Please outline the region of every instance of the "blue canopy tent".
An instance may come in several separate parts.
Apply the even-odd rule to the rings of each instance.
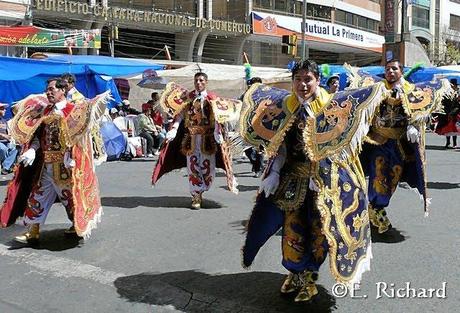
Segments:
[[[445,78],[449,80],[453,78],[460,79],[460,71],[450,70],[437,67],[421,67],[413,72],[410,76],[405,79],[413,83],[417,83],[425,81],[430,81],[434,78]],[[359,73],[364,73],[369,74],[375,76],[384,77],[384,66],[369,66],[360,68]],[[404,73],[406,73],[412,68],[406,67],[404,69]]]
[[[114,101],[108,105],[111,107],[122,101],[121,100],[112,77],[138,74],[148,69],[158,70],[163,69],[163,65],[158,65],[138,60],[122,58],[114,58],[102,56],[88,55],[49,55],[44,59],[29,59],[0,56],[0,102],[4,103],[8,103],[9,107],[15,102],[22,99],[31,94],[43,92],[46,84],[46,80],[52,77],[60,76],[64,73],[71,73],[75,75],[77,79],[76,88],[86,96],[90,98],[107,90],[111,90]],[[7,117],[11,114],[7,111]]]

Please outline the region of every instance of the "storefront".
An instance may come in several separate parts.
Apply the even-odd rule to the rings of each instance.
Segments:
[[[382,54],[382,46],[385,41],[384,37],[374,33],[355,28],[348,27],[343,25],[317,20],[307,19],[305,24],[306,36],[306,46],[308,47],[309,57],[316,60],[321,63],[340,63],[347,62],[359,65],[365,65],[380,62]],[[286,63],[287,56],[281,55],[281,36],[295,34],[298,36],[298,56],[300,56],[302,22],[302,18],[279,15],[256,11],[252,11],[252,18],[253,36],[249,39],[253,42],[247,45],[248,50],[251,49],[253,56],[261,55],[260,59],[255,61],[255,63],[265,63],[270,62],[275,65],[279,63]]]

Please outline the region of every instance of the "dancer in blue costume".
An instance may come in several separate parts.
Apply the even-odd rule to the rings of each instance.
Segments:
[[[369,215],[371,223],[376,227],[379,233],[384,233],[392,227],[385,208],[389,206],[390,200],[400,182],[405,182],[418,191],[424,202],[425,211],[427,212],[428,200],[426,195],[425,154],[425,133],[426,123],[429,119],[430,114],[440,108],[442,96],[450,90],[447,80],[443,80],[413,84],[404,79],[402,64],[397,60],[389,60],[385,67],[385,78],[383,82],[389,94],[376,110],[369,133],[365,139],[366,143],[360,155],[364,171],[369,178],[368,194],[369,202]]]
[[[240,119],[241,136],[254,147],[263,146],[270,160],[264,173],[255,205],[248,224],[248,231],[243,251],[243,266],[250,266],[259,250],[270,237],[282,228],[282,264],[289,272],[281,288],[282,293],[296,293],[295,302],[308,301],[318,293],[316,285],[319,269],[329,252],[331,272],[335,279],[350,286],[360,281],[362,273],[370,268],[371,249],[369,219],[367,208],[366,184],[357,153],[369,126],[371,116],[384,95],[384,84],[376,84],[367,88],[330,94],[320,86],[318,64],[309,60],[297,62],[292,70],[292,92],[255,83],[246,93],[244,99],[246,107]]]

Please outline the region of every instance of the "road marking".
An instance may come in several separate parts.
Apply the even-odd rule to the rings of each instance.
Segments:
[[[83,263],[78,261],[51,255],[42,255],[31,251],[11,250],[6,246],[0,243],[0,256],[6,256],[17,260],[18,263],[24,263],[39,270],[39,273],[52,275],[59,278],[81,278],[112,287],[114,287],[114,281],[118,278],[126,276],[126,274],[105,270],[99,267]],[[150,304],[150,307],[156,312],[162,313],[181,312],[172,305],[156,305]]]
[[[81,278],[93,281],[113,287],[113,282],[118,278],[125,276],[125,274],[106,270],[99,267],[83,263],[78,261],[51,255],[42,255],[35,252],[16,250],[9,250],[7,246],[0,244],[0,255],[11,257],[17,259],[19,263],[24,263],[59,278]]]

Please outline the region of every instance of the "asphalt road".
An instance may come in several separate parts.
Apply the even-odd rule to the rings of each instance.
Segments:
[[[443,150],[444,138],[427,134],[428,183],[429,195],[432,199],[430,216],[426,218],[418,195],[409,189],[398,188],[388,213],[395,229],[389,236],[374,238],[371,271],[364,274],[360,289],[352,295],[336,296],[333,281],[329,273],[328,259],[321,267],[319,282],[320,295],[312,303],[294,304],[292,297],[281,297],[278,291],[286,272],[281,265],[280,236],[275,236],[263,247],[251,268],[245,271],[241,266],[240,249],[244,240],[244,225],[249,216],[259,180],[251,176],[249,164],[243,159],[235,160],[235,171],[239,180],[240,194],[235,195],[226,190],[224,176],[220,172],[211,191],[205,194],[204,208],[197,211],[187,209],[190,203],[184,171],[172,173],[162,179],[153,190],[149,183],[154,162],[150,159],[105,163],[98,168],[104,212],[102,220],[90,239],[84,242],[64,237],[63,231],[70,225],[61,204],[54,204],[43,229],[40,246],[25,247],[14,244],[10,239],[24,230],[19,224],[0,231],[0,312],[10,313],[23,312],[134,312],[294,312],[456,312],[460,306],[459,255],[460,234],[459,230],[460,151]],[[422,298],[421,290],[430,288],[441,289],[444,283],[446,293]],[[0,177],[0,196],[4,196],[8,177]],[[407,283],[415,291],[407,293]],[[386,283],[386,293],[381,292]]]

